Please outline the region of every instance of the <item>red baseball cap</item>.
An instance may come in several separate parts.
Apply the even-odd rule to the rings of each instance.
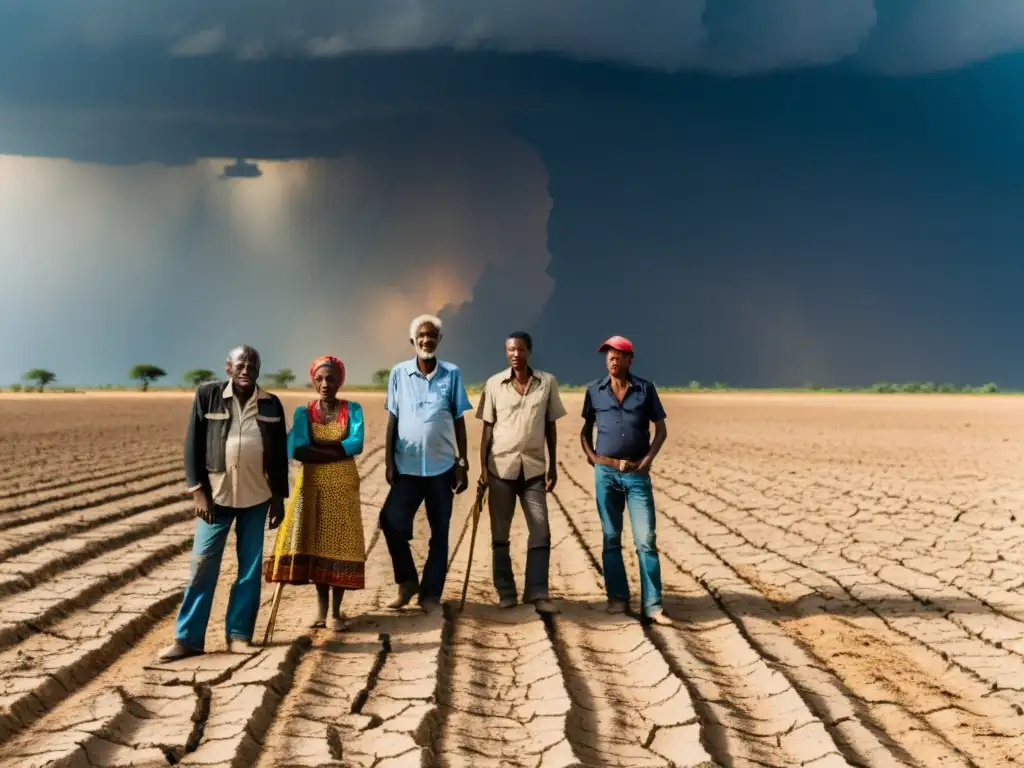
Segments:
[[[603,352],[610,348],[623,352],[634,353],[633,343],[624,337],[616,335],[609,338],[599,347],[598,352]]]

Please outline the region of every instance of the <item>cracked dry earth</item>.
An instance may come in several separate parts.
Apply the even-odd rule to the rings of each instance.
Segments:
[[[182,490],[180,447],[188,397],[154,395],[0,397],[0,768],[152,766],[366,767],[431,766],[625,766],[990,767],[1024,765],[1024,455],[1024,407],[1017,398],[728,395],[666,396],[671,437],[653,472],[665,607],[675,626],[644,626],[635,616],[604,613],[601,537],[589,468],[578,453],[579,395],[564,396],[572,416],[561,422],[560,482],[549,500],[552,535],[551,587],[562,613],[544,619],[528,606],[500,612],[494,605],[487,517],[481,518],[466,608],[458,614],[458,599],[470,556],[469,492],[457,498],[451,531],[448,603],[440,616],[384,609],[393,592],[389,558],[375,520],[386,493],[382,464],[383,410],[379,395],[355,394],[367,407],[368,442],[360,462],[367,543],[367,589],[346,595],[347,632],[305,631],[303,621],[315,604],[312,587],[287,587],[272,645],[252,654],[228,654],[220,637],[234,555],[227,553],[203,658],[158,664],[154,654],[170,640],[187,570],[193,523]],[[521,580],[526,532],[519,515],[513,528],[513,559]],[[421,514],[412,547],[422,563],[429,533]],[[639,591],[628,523],[625,552],[634,597]],[[265,587],[256,637],[262,638],[273,590]]]

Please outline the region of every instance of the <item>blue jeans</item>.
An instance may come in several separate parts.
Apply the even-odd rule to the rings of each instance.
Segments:
[[[596,498],[603,531],[603,572],[608,600],[629,601],[629,589],[622,553],[623,511],[628,506],[633,537],[639,561],[642,609],[645,616],[662,609],[662,589],[659,557],[656,544],[656,526],[652,484],[649,474],[624,473],[598,463],[595,467]]]
[[[431,533],[419,591],[419,601],[441,599],[446,579],[450,523],[453,507],[453,489],[454,469],[440,475],[427,477],[397,474],[382,508],[379,521],[392,560],[395,582],[401,584],[418,582],[417,572],[410,545],[414,532],[414,519],[421,505],[425,506],[426,515]]]
[[[260,603],[264,534],[269,502],[251,508],[239,509],[215,506],[213,524],[197,519],[193,548],[190,563],[189,579],[177,618],[175,639],[188,646],[200,650],[204,648],[206,632],[219,575],[222,557],[232,521],[236,521],[236,547],[238,562],[238,574],[229,596],[226,619],[226,636],[231,639],[251,640]]]

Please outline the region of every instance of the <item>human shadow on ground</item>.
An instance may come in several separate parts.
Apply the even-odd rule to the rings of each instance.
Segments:
[[[663,594],[663,606],[670,617],[692,623],[717,620],[723,612],[736,616],[753,617],[774,621],[787,621],[816,616],[828,615],[849,617],[872,615],[887,617],[919,616],[923,618],[947,617],[951,614],[980,615],[1006,615],[1015,620],[1024,620],[1024,611],[1017,617],[970,598],[938,597],[926,602],[909,596],[896,593],[881,594],[877,597],[857,599],[839,590],[831,593],[817,593],[794,600],[777,600],[766,596],[747,593],[721,591],[714,594],[693,595],[681,594],[670,589]]]
[[[939,597],[926,603],[905,595],[893,594],[858,600],[844,593],[819,593],[791,601],[774,600],[765,596],[739,592],[721,591],[715,593],[685,594],[670,587],[662,595],[664,610],[671,618],[689,623],[697,623],[721,620],[723,612],[729,615],[760,618],[775,621],[787,621],[818,615],[829,615],[850,617],[871,615],[894,616],[946,617],[951,614],[984,615],[1010,615],[971,598]],[[562,597],[553,592],[552,599],[565,614],[572,608],[587,610],[588,621],[602,615],[616,622],[622,615],[605,613],[606,601],[599,599],[579,599]],[[522,617],[514,619],[509,609],[500,609],[493,603],[467,600],[463,614],[503,623],[517,623]],[[642,618],[638,596],[633,594],[628,614],[634,618]],[[458,600],[452,600],[453,616],[458,617]],[[520,606],[531,615],[536,612],[527,606]],[[1024,611],[1019,618],[1011,615],[1013,619],[1024,622]]]
[[[669,586],[663,594],[663,606],[666,614],[681,628],[720,621],[725,617],[750,617],[775,622],[785,622],[817,616],[898,618],[912,616],[927,618],[947,617],[953,614],[991,616],[1006,615],[972,598],[938,597],[927,603],[904,595],[882,593],[876,598],[857,600],[844,593],[817,593],[794,601],[774,600],[765,596],[746,592],[684,593]],[[499,608],[492,602],[468,599],[460,613],[458,599],[447,600],[443,610],[429,615],[410,609],[399,611],[375,611],[350,617],[345,630],[337,633],[318,629],[316,644],[334,653],[377,652],[380,642],[356,641],[353,635],[370,635],[394,637],[405,651],[442,647],[440,637],[448,623],[450,633],[464,618],[493,626],[494,631],[535,620],[544,621],[550,635],[554,631],[548,619],[527,604],[510,609]],[[556,593],[551,596],[561,612],[554,619],[586,620],[588,624],[621,624],[624,614],[607,614],[605,600],[563,598]],[[625,618],[647,623],[640,609],[638,596],[634,595]],[[1012,620],[1023,621],[1024,616],[1009,616]]]

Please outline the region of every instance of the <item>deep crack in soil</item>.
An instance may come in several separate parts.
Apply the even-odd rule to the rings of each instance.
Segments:
[[[190,405],[188,395],[0,399],[0,768],[156,766],[255,766],[262,768],[573,768],[577,766],[790,768],[1007,767],[1024,763],[1024,524],[1018,521],[1024,486],[1024,414],[1011,399],[752,395],[665,395],[670,437],[653,472],[666,611],[674,626],[640,625],[636,612],[605,613],[601,533],[589,468],[571,439],[559,449],[561,484],[549,497],[552,594],[562,613],[540,616],[529,606],[498,610],[490,566],[487,514],[482,516],[474,564],[467,562],[470,494],[457,495],[450,529],[449,572],[442,615],[384,610],[394,591],[390,562],[376,519],[388,490],[383,474],[384,411],[379,394],[352,393],[365,407],[368,446],[360,460],[368,588],[345,595],[346,632],[309,631],[305,617],[316,602],[313,587],[287,586],[273,645],[253,654],[227,655],[220,640],[234,563],[228,552],[211,616],[207,655],[171,664],[154,664],[154,655],[172,638],[173,617],[187,574],[192,522],[182,500],[180,433]],[[512,531],[514,572],[523,574],[526,531],[518,509]],[[632,593],[638,595],[637,558],[626,519],[623,551]],[[429,532],[421,509],[411,547],[421,569]],[[472,564],[466,611],[456,610],[464,576]],[[272,590],[264,590],[256,633],[261,638]],[[469,418],[470,456],[477,456],[478,422]],[[36,428],[43,416],[62,425],[59,435]],[[287,411],[309,395],[284,392]],[[581,420],[572,416],[561,430],[577,430]],[[581,396],[565,393],[571,413]]]

